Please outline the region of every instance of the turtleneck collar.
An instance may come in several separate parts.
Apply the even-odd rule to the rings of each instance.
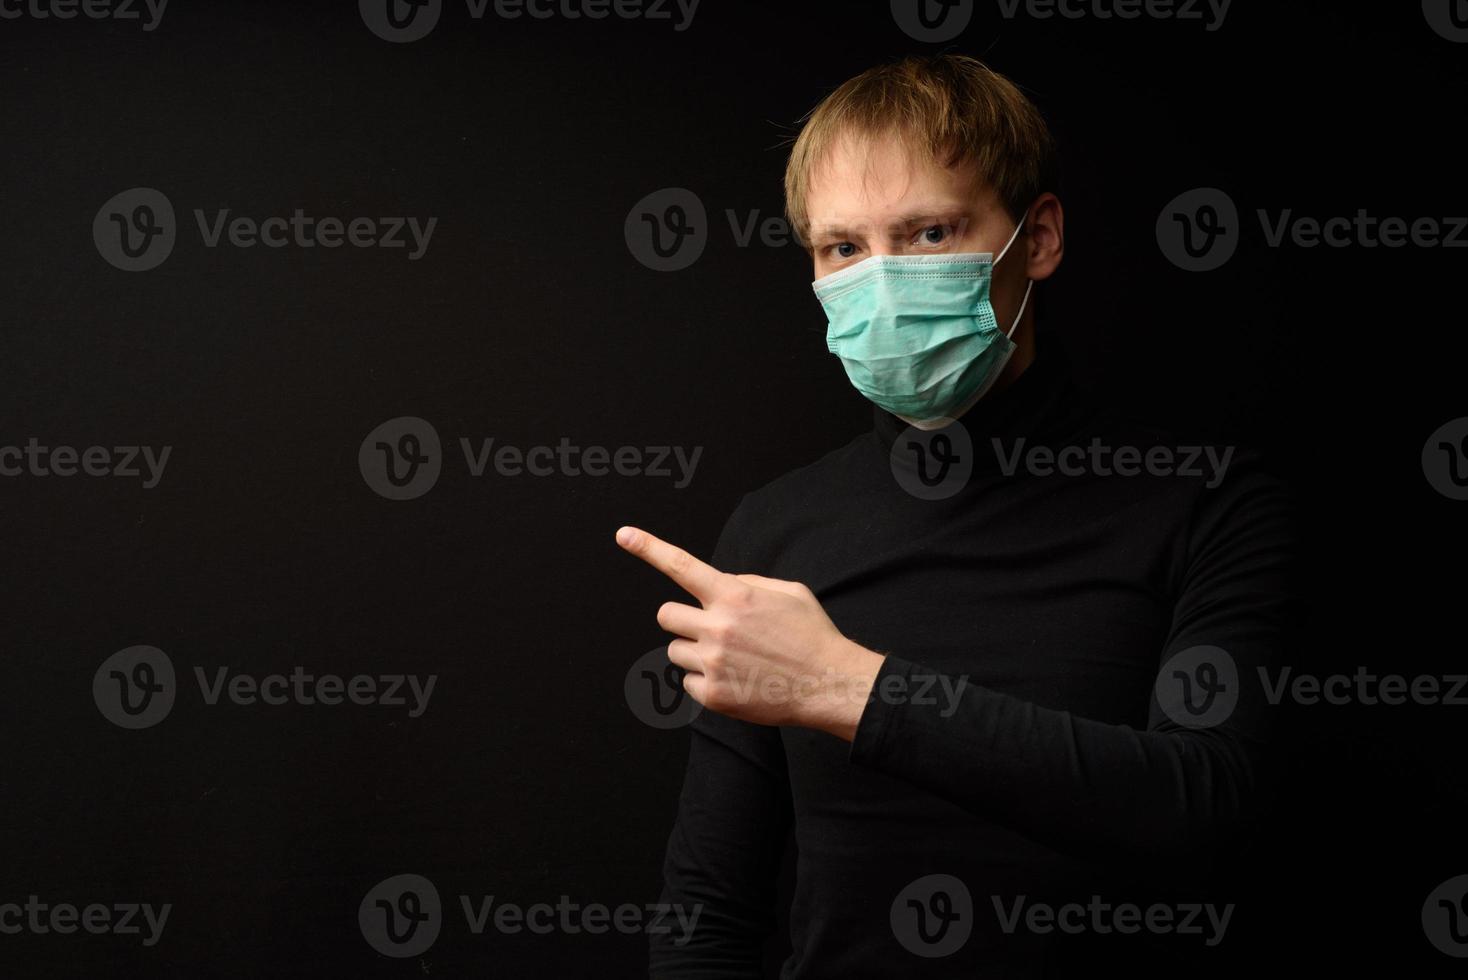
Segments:
[[[1065,426],[1064,394],[1071,386],[1070,364],[1062,348],[1052,342],[1039,351],[1025,371],[1003,388],[986,395],[958,420],[967,432],[975,449],[976,461],[983,469],[983,461],[994,462],[992,440],[997,439],[1007,443],[1021,437],[1032,443],[1042,443],[1061,433]],[[882,454],[889,454],[896,440],[911,428],[908,423],[879,407],[873,405],[875,438]]]

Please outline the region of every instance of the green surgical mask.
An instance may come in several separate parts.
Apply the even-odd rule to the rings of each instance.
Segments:
[[[1007,333],[1000,333],[990,296],[993,269],[1013,245],[1024,225],[1022,220],[997,259],[990,253],[900,256],[874,256],[813,282],[813,288],[828,317],[827,347],[840,358],[852,385],[869,400],[919,429],[937,429],[966,412],[988,391],[1016,348],[1011,336],[1026,307],[1034,281],[1028,283],[1023,301]]]

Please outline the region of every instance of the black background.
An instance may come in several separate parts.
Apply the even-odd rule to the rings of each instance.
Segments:
[[[352,3],[173,2],[156,31],[117,21],[0,20],[1,444],[173,446],[163,481],[19,477],[1,479],[0,901],[173,903],[162,943],[145,950],[134,936],[0,936],[3,976],[633,976],[645,968],[642,936],[468,936],[453,896],[494,894],[506,901],[653,902],[687,737],[643,726],[622,697],[630,661],[664,641],[652,615],[675,590],[613,546],[615,527],[634,522],[706,556],[738,496],[852,438],[871,418],[825,347],[808,261],[799,247],[736,246],[724,214],[779,216],[786,139],[820,95],[873,62],[945,48],[978,55],[1025,86],[1062,141],[1068,257],[1038,297],[1044,324],[1096,393],[1191,436],[1261,445],[1295,484],[1306,507],[1307,625],[1298,671],[1461,671],[1465,509],[1429,487],[1419,457],[1430,432],[1465,412],[1462,250],[1267,247],[1254,211],[1412,218],[1463,215],[1461,133],[1468,51],[1429,30],[1419,5],[1236,1],[1219,31],[1179,20],[1006,20],[987,2],[959,41],[940,47],[910,40],[883,4],[702,2],[689,30],[647,20],[473,20],[452,1],[429,38],[395,46],[370,34]],[[1256,851],[1233,875],[1234,921],[1224,948],[1198,952],[1200,969],[1259,965],[1393,967],[1429,977],[1462,970],[1425,940],[1418,915],[1428,891],[1468,868],[1460,707],[1284,707],[1284,793]],[[705,448],[694,480],[469,477],[457,439]],[[438,674],[430,708],[204,705],[192,667],[264,674],[299,666],[313,672]],[[236,215],[437,216],[423,260],[393,249],[203,248],[191,212],[228,207]],[[357,932],[356,905],[375,882],[403,871],[427,875],[451,905],[443,935],[422,961],[381,958]],[[171,716],[143,732],[115,728],[92,703],[91,676],[108,654],[138,643],[166,650],[185,682]],[[1160,253],[1153,226],[1168,200],[1202,185],[1226,189],[1244,216],[1240,253],[1218,272],[1184,273]],[[394,503],[371,492],[357,469],[358,444],[381,421],[408,414],[432,421],[448,450],[442,479],[421,499]],[[103,201],[135,185],[161,189],[179,212],[179,245],[157,270],[126,274],[101,260],[89,229]],[[700,261],[676,274],[647,270],[627,249],[622,224],[634,202],[663,187],[689,187],[709,207],[710,242]]]

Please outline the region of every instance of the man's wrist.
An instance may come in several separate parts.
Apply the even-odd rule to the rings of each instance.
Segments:
[[[841,641],[831,653],[826,674],[827,679],[822,696],[809,706],[812,714],[805,722],[805,726],[826,732],[848,742],[852,741],[878,675],[886,657],[842,636]]]

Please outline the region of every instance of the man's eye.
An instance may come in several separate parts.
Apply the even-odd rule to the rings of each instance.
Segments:
[[[835,246],[835,250],[838,255],[843,258],[849,258],[856,253],[856,246],[852,243],[846,241]]]
[[[944,226],[931,226],[923,230],[920,236],[921,240],[926,244],[941,244],[948,236],[948,229]]]

